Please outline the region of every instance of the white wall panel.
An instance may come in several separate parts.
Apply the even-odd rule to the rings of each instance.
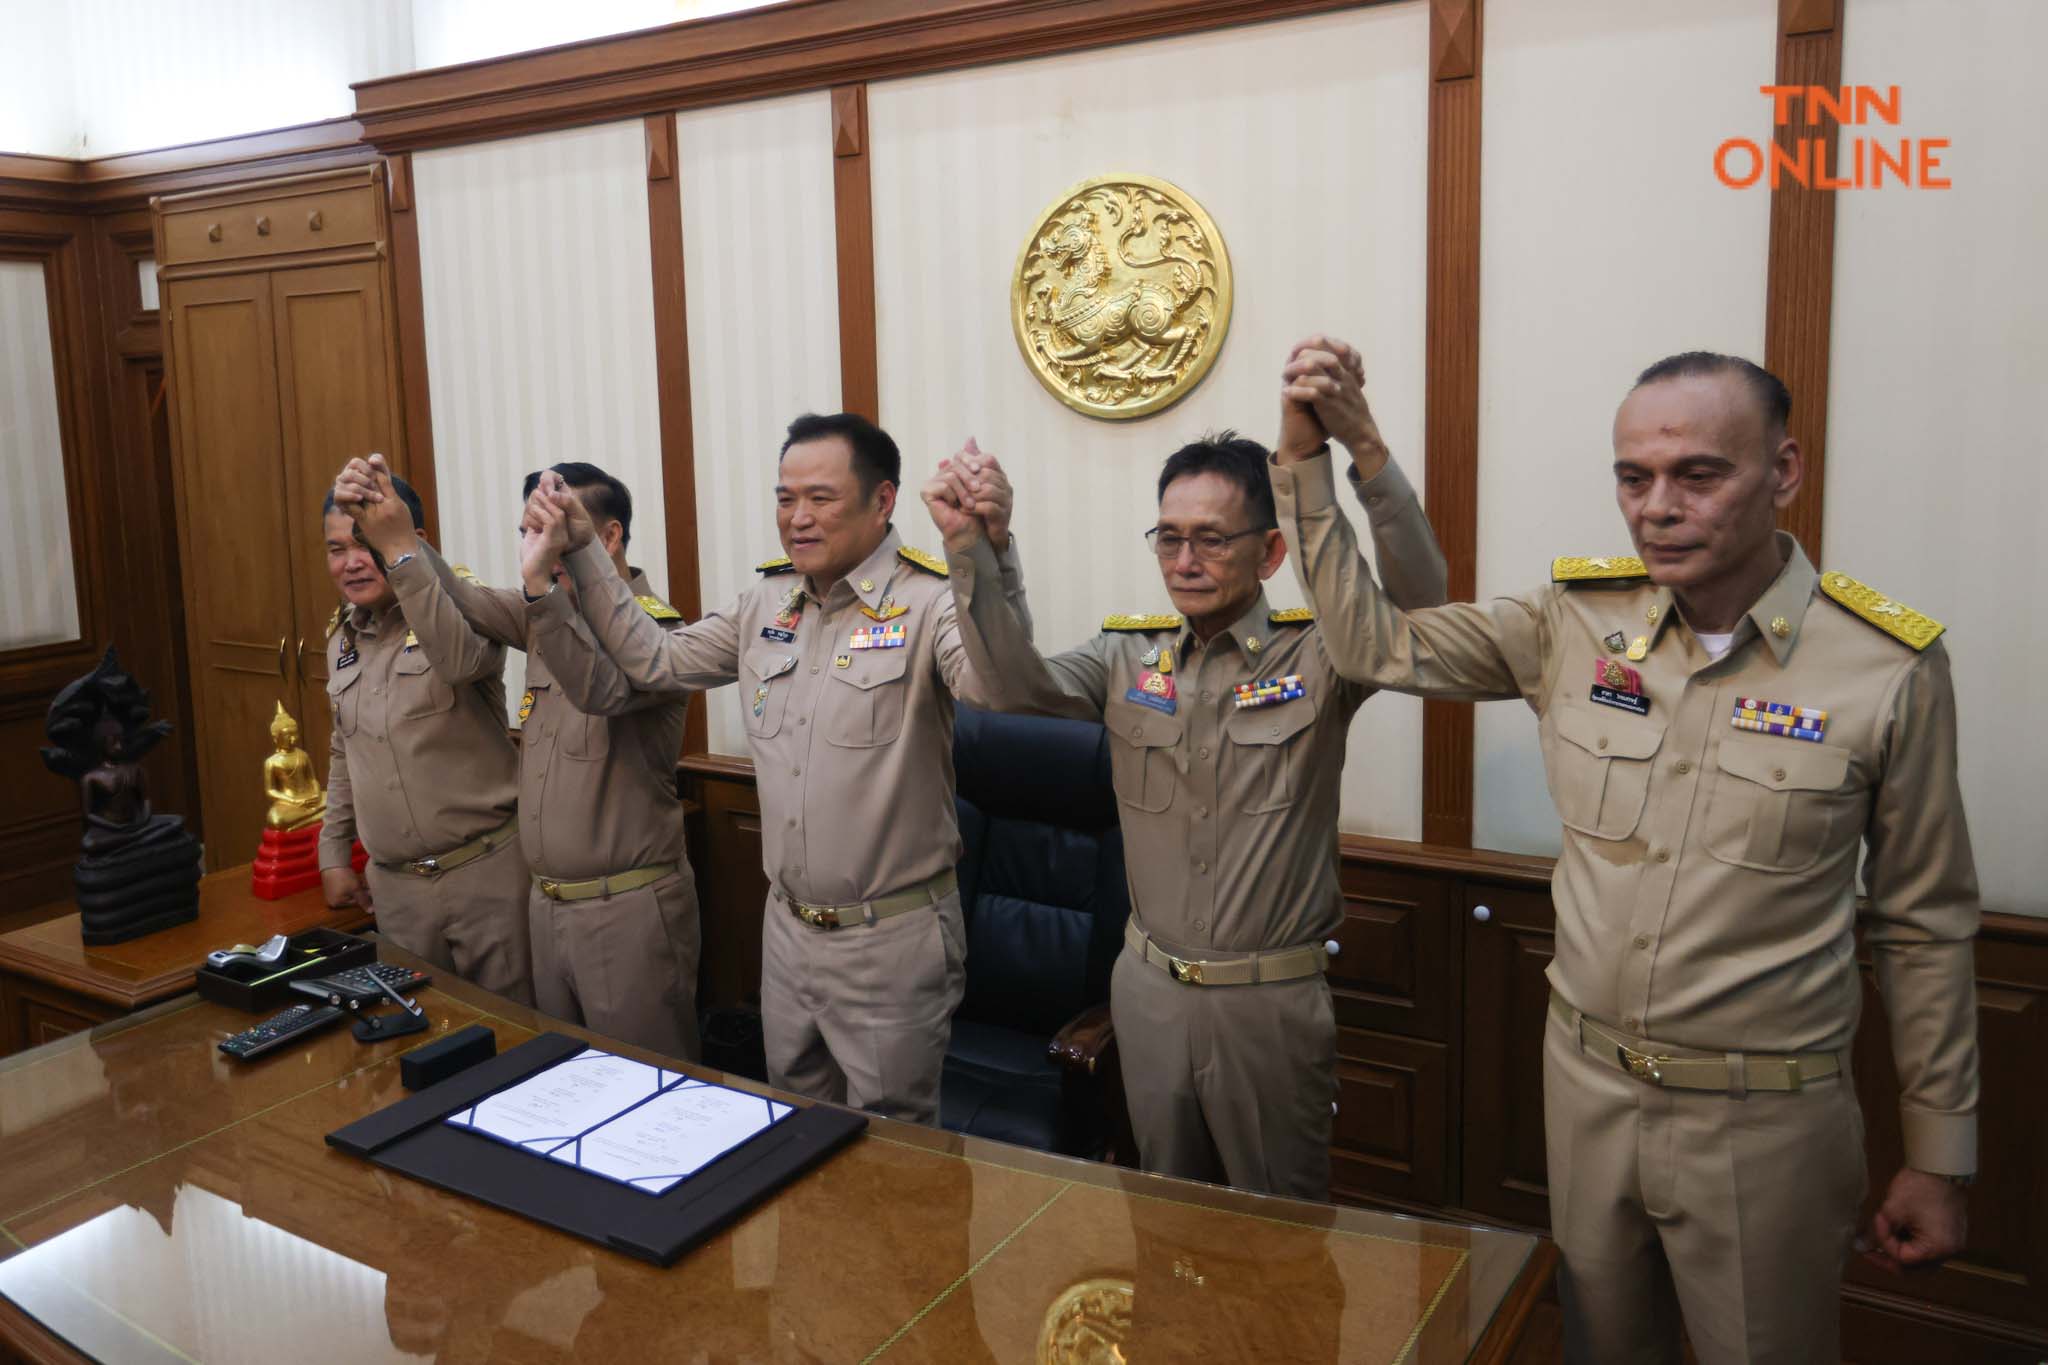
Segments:
[[[74,53],[71,42],[70,25],[63,8],[43,0],[0,0],[0,151],[77,158],[82,131],[77,102]]]
[[[43,266],[38,262],[0,261],[0,525],[8,529],[0,546],[0,650],[77,639],[79,627],[49,314]]]
[[[1480,396],[1477,590],[1480,598],[1525,591],[1544,582],[1554,555],[1630,552],[1613,496],[1611,418],[1637,372],[1672,352],[1707,348],[1762,359],[1768,251],[1768,192],[1728,190],[1712,174],[1713,149],[1730,136],[1770,141],[1770,107],[1757,88],[1773,79],[1776,0],[1491,0],[1486,9],[1483,103]],[[1534,722],[1525,707],[1505,702],[1477,708],[1474,839],[1480,847],[1555,854],[1560,830],[1545,787]]]
[[[1017,525],[1042,648],[1060,650],[1090,637],[1106,612],[1167,609],[1166,591],[1140,533],[1154,521],[1156,475],[1167,453],[1207,429],[1232,425],[1265,442],[1276,433],[1278,373],[1293,340],[1328,329],[1360,345],[1382,427],[1412,478],[1422,481],[1428,7],[1412,2],[876,85],[869,94],[882,419],[903,446],[910,487],[970,434],[1009,463],[1017,486]],[[1019,247],[1043,210],[1076,181],[1123,170],[1175,182],[1208,210],[1229,250],[1237,284],[1231,332],[1210,375],[1186,401],[1150,419],[1112,424],[1078,416],[1047,393],[1026,368],[1010,329],[1008,298]],[[1353,728],[1342,821],[1347,829],[1411,838],[1419,836],[1420,703],[1391,696],[1374,699]],[[937,545],[928,517],[913,506],[898,523],[913,543]],[[1276,606],[1300,602],[1289,568],[1268,586]]]
[[[2048,744],[2031,718],[2048,664],[2048,598],[2035,587],[2048,494],[2040,416],[2042,377],[2048,370],[2048,272],[2041,260],[2041,224],[2048,219],[2048,127],[2038,111],[2037,58],[2048,46],[2048,7],[1991,0],[1851,0],[1844,37],[1843,81],[1901,88],[1901,123],[1862,129],[1894,146],[1900,137],[1946,137],[1947,191],[1884,190],[1838,195],[1824,537],[1826,562],[1946,622],[1960,714],[1960,758],[1966,803],[1986,906],[2041,912],[2048,848],[2039,831],[2048,796]]]
[[[751,8],[766,0],[580,0],[572,5],[561,0],[411,0],[413,34],[420,68],[467,62]]]
[[[789,419],[805,411],[834,412],[841,406],[833,168],[829,95],[817,93],[678,115],[678,131],[702,599],[707,611],[726,604],[756,580],[752,565],[779,554],[773,491],[777,454]],[[740,690],[728,688],[710,698],[709,742],[712,752],[747,754]],[[915,537],[925,516],[914,500],[898,524]]]
[[[410,0],[66,0],[84,156],[95,157],[269,129],[351,114],[355,105],[349,83],[410,70],[413,65]]]
[[[646,571],[657,593],[668,593],[643,126],[635,121],[419,154],[414,165],[442,549],[493,585],[516,586],[520,482],[526,473],[561,461],[586,459],[625,481],[636,504],[628,559]],[[523,685],[523,658],[508,664],[507,688],[515,699]]]

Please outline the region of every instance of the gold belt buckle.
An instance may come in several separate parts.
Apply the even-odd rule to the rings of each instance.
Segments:
[[[1623,1045],[1617,1044],[1617,1053],[1625,1068],[1630,1074],[1638,1079],[1661,1085],[1664,1080],[1659,1064],[1664,1058],[1638,1052]]]
[[[799,905],[798,909],[799,917],[806,923],[813,927],[825,929],[836,929],[841,926],[835,909],[830,907],[817,908]]]
[[[1169,956],[1169,970],[1175,980],[1184,983],[1199,984],[1203,983],[1203,964],[1199,962],[1192,962]]]
[[[414,861],[410,866],[410,870],[416,875],[431,875],[439,872],[440,866],[438,859],[432,855]]]
[[[542,879],[539,884],[539,888],[544,896],[551,899],[560,899],[560,882],[548,879]]]

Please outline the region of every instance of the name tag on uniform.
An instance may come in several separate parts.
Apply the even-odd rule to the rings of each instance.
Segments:
[[[1595,659],[1594,664],[1594,681],[1589,698],[1597,704],[1615,707],[1645,717],[1649,711],[1649,700],[1643,692],[1642,678],[1638,671],[1612,659]]]
[[[357,650],[351,649],[339,654],[335,665],[337,669],[351,667],[357,664],[359,655]]]
[[[760,633],[762,638],[781,643],[791,643],[795,641],[796,636],[794,631],[773,626],[763,627]]]
[[[1154,709],[1166,714],[1174,714],[1177,709],[1177,700],[1171,695],[1164,696],[1145,691],[1141,687],[1135,686],[1127,689],[1126,700]]]

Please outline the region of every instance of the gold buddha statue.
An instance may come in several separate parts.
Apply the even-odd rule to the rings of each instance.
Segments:
[[[276,750],[264,761],[265,792],[273,799],[266,815],[266,827],[282,831],[298,830],[320,822],[324,818],[325,801],[324,790],[318,780],[310,757],[299,745],[300,732],[298,723],[279,703],[269,730]]]

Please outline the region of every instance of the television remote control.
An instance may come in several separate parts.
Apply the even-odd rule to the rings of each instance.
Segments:
[[[432,978],[411,968],[392,963],[375,962],[323,977],[292,982],[292,990],[330,1004],[352,1009],[373,1003],[383,1003],[388,999],[377,986],[380,979],[402,994],[429,983]]]
[[[300,1004],[292,1006],[251,1028],[221,1041],[218,1046],[221,1051],[239,1060],[249,1060],[281,1047],[299,1037],[319,1030],[344,1016],[342,1008],[329,1005]]]

